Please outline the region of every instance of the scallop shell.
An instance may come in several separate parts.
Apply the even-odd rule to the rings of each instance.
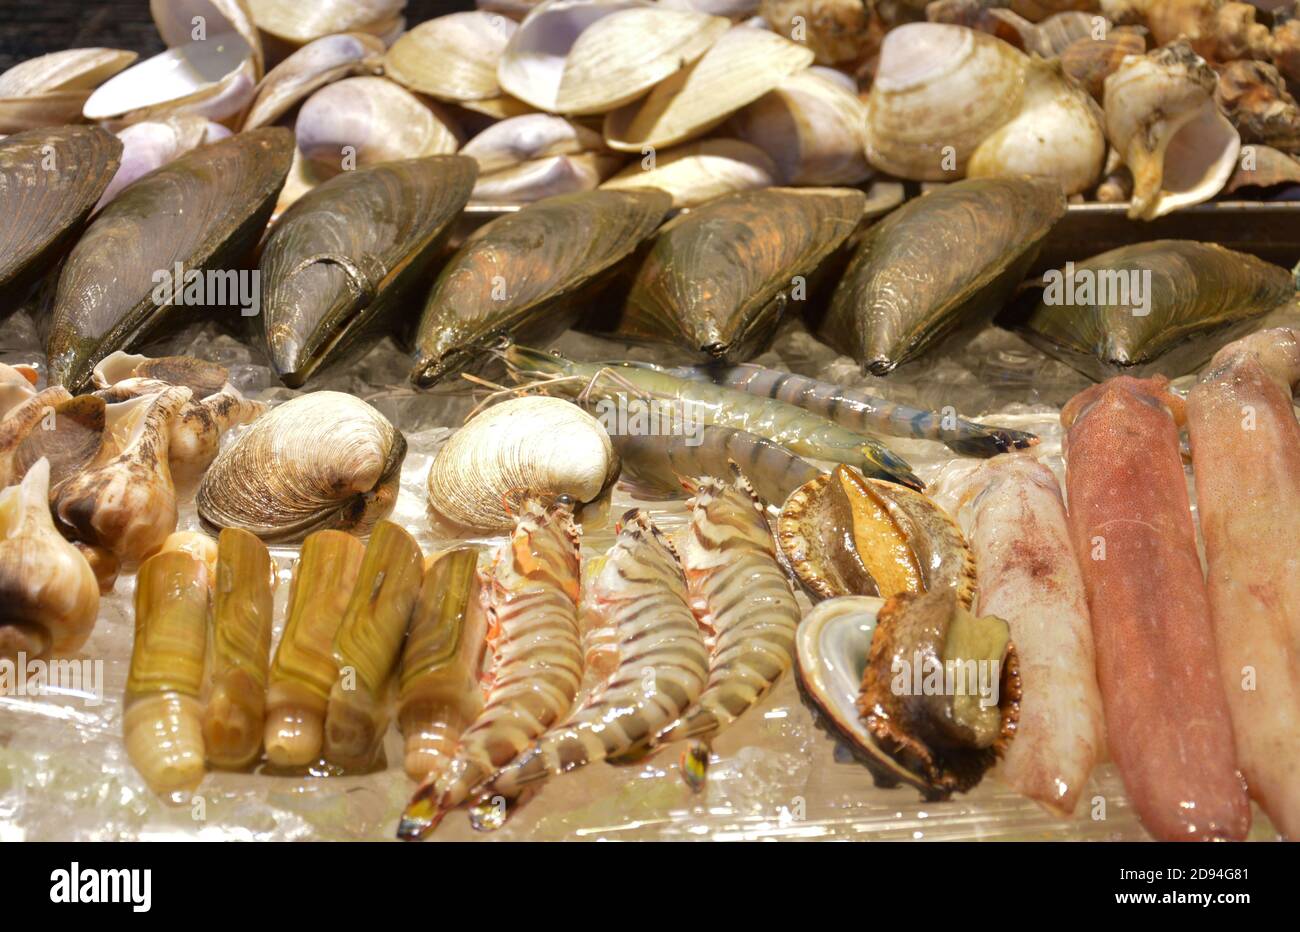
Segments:
[[[296,542],[317,530],[335,528],[363,536],[374,523],[390,514],[395,504],[401,466],[406,454],[406,441],[399,431],[374,408],[353,396],[335,392],[317,392],[298,397],[279,406],[257,420],[218,455],[198,488],[196,502],[200,518],[211,528],[240,527],[269,542]]]
[[[257,93],[243,125],[244,131],[273,123],[321,87],[352,75],[379,74],[383,67],[384,45],[378,38],[362,33],[345,33],[323,37],[297,50],[267,74],[258,86]]]
[[[735,26],[723,34],[696,62],[657,84],[647,97],[607,114],[604,125],[605,138],[610,147],[624,151],[643,152],[645,147],[662,148],[699,136],[721,123],[733,113],[774,89],[784,78],[813,64],[812,51],[768,31],[748,26]]]
[[[712,138],[673,148],[656,155],[652,162],[635,162],[602,184],[604,190],[661,190],[671,195],[673,208],[693,207],[723,195],[769,187],[776,184],[779,171],[774,161],[757,146],[736,139]]]
[[[839,480],[834,473],[817,477],[794,492],[783,506],[777,523],[776,538],[797,577],[814,594],[821,598],[855,595],[895,595],[860,590],[877,586],[862,564],[853,565],[843,550],[853,531],[850,519],[840,512],[831,483]],[[885,512],[895,534],[910,552],[919,573],[922,592],[944,587],[955,588],[962,606],[971,607],[975,596],[976,578],[974,555],[953,519],[922,493],[883,480],[863,478],[858,473],[854,480],[866,483]],[[858,551],[874,547],[895,547],[899,539],[854,542]]]
[[[16,301],[69,251],[81,234],[92,210],[118,170],[122,151],[121,143],[104,130],[92,127],[63,127],[27,131],[0,141],[0,213],[6,220],[0,227],[0,298]]]
[[[726,19],[690,11],[670,10],[636,0],[550,0],[537,6],[523,21],[501,56],[497,74],[503,90],[545,112],[572,114],[605,113],[634,100],[699,58],[730,25]]]
[[[492,99],[503,93],[497,77],[497,65],[517,26],[513,21],[497,14],[478,11],[449,14],[424,22],[403,35],[388,52],[384,62],[386,76],[411,90],[450,102]]]
[[[910,23],[890,31],[882,44],[878,68],[867,102],[868,160],[875,168],[900,178],[933,181],[961,179],[967,162],[981,142],[1020,111],[1029,58],[1001,40],[963,27],[937,23]]]
[[[619,462],[607,432],[595,418],[568,401],[544,396],[529,396],[508,400],[474,417],[447,442],[434,458],[427,480],[430,514],[436,522],[450,529],[477,531],[504,531],[512,528],[524,501],[529,498],[547,503],[564,497],[580,505],[596,501],[618,476]]]

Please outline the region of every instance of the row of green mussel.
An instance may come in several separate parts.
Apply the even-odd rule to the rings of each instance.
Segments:
[[[386,332],[412,340],[412,382],[425,388],[484,367],[501,338],[541,344],[575,323],[630,340],[670,343],[702,360],[740,363],[765,349],[782,319],[805,312],[822,338],[878,376],[921,357],[947,335],[1010,304],[1003,320],[1034,343],[1096,378],[1115,373],[1178,375],[1193,369],[1246,326],[1293,297],[1294,285],[1288,271],[1211,244],[1162,240],[1113,250],[1078,264],[1075,280],[1148,275],[1149,287],[1120,305],[1082,291],[1072,303],[1010,299],[1037,255],[1037,247],[1067,209],[1054,183],[1024,179],[971,179],[933,190],[868,226],[861,192],[850,189],[767,189],[724,196],[669,219],[670,199],[656,191],[595,191],[547,198],[489,222],[446,258],[443,248],[472,191],[477,164],[462,156],[434,156],[348,171],[307,193],[263,232],[290,167],[294,140],[284,129],[260,129],[200,147],[130,185],[94,216],[92,210],[117,170],[120,142],[97,127],[30,130],[0,142],[0,198],[6,216],[0,286],[11,298],[48,274],[40,299],[52,383],[81,391],[101,360],[166,332],[196,312],[181,290],[197,281],[201,307],[211,292],[202,276],[255,265],[260,272],[259,329],[275,368],[286,384],[299,387],[320,369],[353,358]],[[177,270],[175,292],[159,289],[159,275]],[[440,265],[420,313],[413,310]]]

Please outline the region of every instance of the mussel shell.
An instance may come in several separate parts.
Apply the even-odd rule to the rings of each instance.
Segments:
[[[563,331],[581,312],[574,299],[582,289],[598,281],[654,232],[671,206],[670,196],[658,191],[631,192],[593,191],[547,198],[485,226],[453,256],[434,285],[419,324],[412,381],[419,386],[428,387],[476,362],[487,345],[503,334],[529,342],[543,342]]]
[[[185,272],[234,268],[252,251],[265,226],[292,161],[293,137],[287,129],[267,128],[241,134],[193,151],[129,186],[100,213],[68,258],[59,281],[47,347],[51,384],[63,384],[75,391],[86,385],[97,362],[112,352],[133,347],[175,315],[175,305],[155,303],[156,276],[180,263]]]
[[[318,530],[337,529],[361,535],[393,511],[407,446],[404,436],[373,407],[350,395],[334,392],[317,392],[297,397],[262,416],[221,452],[206,473],[195,496],[199,516],[209,528],[240,527],[268,542],[293,543]]]
[[[336,176],[299,199],[274,225],[263,249],[260,266],[264,293],[263,320],[272,363],[285,384],[298,387],[317,370],[376,332],[409,294],[469,198],[477,172],[475,160],[460,156],[438,156],[375,165]]]
[[[90,213],[119,168],[123,144],[111,134],[96,127],[69,127],[26,131],[0,141],[0,216],[5,217],[0,229],[0,300],[20,299],[24,290],[39,278],[70,249],[82,231]]]
[[[637,276],[617,328],[617,333],[638,339],[669,340],[695,352],[737,363],[762,350],[789,307],[798,307],[796,278],[807,279],[854,232],[863,216],[866,196],[857,190],[774,188],[719,197],[668,223],[656,237]]]
[[[1214,244],[1177,240],[1159,240],[1110,250],[1075,266],[1075,277],[1085,272],[1098,278],[1108,273],[1122,276],[1150,274],[1148,314],[1133,314],[1128,306],[1105,304],[1047,304],[1041,299],[1022,316],[1018,308],[1008,313],[1006,323],[1039,348],[1098,381],[1120,374],[1142,377],[1158,373],[1173,377],[1191,372],[1210,359],[1214,352],[1252,327],[1260,317],[1295,297],[1295,283],[1286,269]]]
[[[883,375],[920,355],[964,321],[999,307],[1025,274],[1046,234],[1065,213],[1066,201],[1055,181],[1024,178],[967,179],[931,192],[899,208],[866,234],[837,290],[820,331],[822,338],[840,351],[852,356],[874,375]]]

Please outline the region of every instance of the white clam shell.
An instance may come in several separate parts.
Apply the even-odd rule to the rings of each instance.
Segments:
[[[1104,107],[1107,136],[1133,175],[1134,185],[1128,216],[1150,220],[1183,206],[1204,202],[1222,190],[1234,172],[1241,144],[1238,132],[1214,104],[1213,92],[1217,78],[1207,64],[1182,41],[1141,56],[1129,56],[1105,81]]]
[[[123,144],[123,153],[118,171],[106,189],[96,209],[100,209],[129,184],[197,147],[228,137],[231,133],[226,127],[199,116],[175,116],[157,121],[146,121],[130,125],[116,134]]]
[[[363,31],[381,37],[393,30],[405,7],[405,0],[282,0],[246,0],[257,26],[272,36],[297,45],[302,45],[327,35],[346,32]]]
[[[509,41],[518,27],[515,22],[500,14],[481,11],[452,13],[424,22],[400,37],[389,51],[384,62],[387,77],[414,91],[452,102],[492,99],[503,93],[497,77],[498,63]]]
[[[96,86],[134,62],[137,53],[105,48],[83,48],[57,52],[19,63],[0,75],[0,134],[14,133],[43,126],[80,122],[83,107]]]
[[[473,190],[471,201],[482,204],[527,204],[551,196],[595,190],[605,178],[619,166],[622,160],[607,153],[588,152],[570,155],[552,156],[526,162],[480,177]]]
[[[511,38],[498,65],[498,79],[503,90],[541,110],[571,114],[605,113],[638,98],[657,84],[697,60],[730,25],[725,19],[695,12],[666,9],[638,0],[550,0],[531,11]]]
[[[1092,189],[1099,180],[1106,156],[1107,146],[1100,109],[1086,92],[1066,79],[1049,65],[1035,60],[1029,66],[1022,110],[979,144],[967,166],[967,177],[1009,177],[1025,175],[1056,179],[1068,196]]]
[[[867,158],[874,168],[903,179],[930,181],[952,181],[962,178],[968,161],[981,142],[1020,111],[1029,58],[1003,41],[964,27],[935,23],[908,23],[889,32],[881,45],[879,65],[867,102]]]
[[[714,138],[667,150],[657,156],[649,168],[644,161],[635,162],[603,184],[601,188],[617,190],[660,189],[672,195],[674,208],[692,207],[725,194],[777,185],[778,169],[772,158],[755,146],[735,139]]]
[[[322,86],[354,74],[378,74],[382,69],[384,45],[377,37],[359,33],[348,33],[324,37],[298,49],[266,75],[258,87],[257,94],[244,123],[244,131],[272,124],[296,105]]]
[[[433,459],[427,482],[431,516],[452,528],[487,531],[506,530],[513,526],[512,513],[527,496],[544,500],[567,496],[577,503],[594,502],[618,475],[618,461],[609,437],[601,423],[573,403],[552,397],[530,396],[508,400],[477,415],[455,434]]]
[[[607,144],[622,151],[642,152],[647,147],[665,147],[699,136],[721,123],[733,113],[776,87],[784,78],[813,64],[813,51],[770,32],[743,25],[732,27],[717,40],[699,60],[656,85],[646,98],[607,114],[603,128]]]
[[[489,126],[464,145],[460,154],[472,157],[479,163],[480,174],[490,174],[528,161],[560,155],[571,155],[605,148],[601,134],[584,126],[561,117],[538,113],[514,117]]]

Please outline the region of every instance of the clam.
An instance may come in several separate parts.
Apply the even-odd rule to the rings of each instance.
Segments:
[[[530,498],[547,504],[563,500],[578,506],[596,501],[613,485],[619,473],[619,462],[605,428],[595,418],[570,402],[546,396],[527,396],[507,400],[475,416],[442,447],[433,460],[427,480],[429,510],[435,524],[453,531],[506,531],[513,527],[524,501]]]
[[[158,553],[140,567],[134,596],[135,633],[122,722],[124,742],[129,760],[155,793],[172,794],[195,789],[203,779],[205,758],[201,701],[211,590],[211,571],[204,563],[185,552]]]
[[[924,195],[891,213],[866,234],[837,290],[820,332],[824,340],[857,360],[871,373],[882,376],[921,354],[961,323],[1000,306],[1022,279],[1043,238],[1065,212],[1065,199],[1057,183],[1045,180],[1000,178],[964,180]]]
[[[1180,207],[1203,202],[1218,193],[1233,174],[1240,147],[1240,137],[1230,121],[1217,109],[1213,97],[1217,77],[1204,60],[1195,54],[1184,40],[1137,58],[1129,57],[1105,80],[1104,105],[1108,138],[1134,176],[1134,189],[1129,209],[1130,218],[1151,220]]]
[[[189,116],[175,116],[160,120],[136,123],[118,132],[117,136],[123,147],[121,166],[100,199],[97,209],[102,207],[133,182],[197,147],[227,138],[232,134],[224,126],[201,117]]]
[[[856,229],[863,216],[866,196],[854,190],[772,188],[720,197],[677,218],[661,229],[638,273],[615,330],[621,335],[635,339],[667,340],[719,360],[744,361],[764,349],[784,315],[807,299],[807,281]]]
[[[1248,145],[1242,147],[1240,164],[1224,189],[1224,193],[1232,193],[1243,188],[1254,188],[1265,189],[1283,185],[1300,184],[1300,161],[1292,156],[1267,146]]]
[[[348,771],[369,771],[382,756],[382,741],[389,725],[388,693],[390,681],[399,664],[403,642],[419,595],[424,574],[423,554],[417,542],[401,526],[382,520],[374,528],[359,570],[357,581],[333,644],[340,671],[328,695],[322,749],[324,759]]]
[[[761,0],[758,13],[770,27],[783,36],[803,42],[814,52],[816,63],[823,65],[849,65],[867,59],[877,50],[884,27],[873,14],[873,9],[859,0]]]
[[[32,393],[13,406],[0,423],[0,489],[20,481],[25,471],[20,449],[34,431],[48,424],[51,415],[58,406],[72,400],[72,396],[60,386],[54,386],[37,393]]]
[[[0,421],[19,405],[37,394],[35,385],[39,379],[39,373],[33,366],[22,364],[11,366],[0,362]]]
[[[498,218],[477,232],[448,262],[431,291],[418,326],[412,382],[426,388],[479,362],[486,348],[503,334],[532,342],[557,336],[580,315],[579,297],[589,286],[598,287],[612,270],[656,230],[670,206],[669,196],[661,192],[594,191],[545,199],[514,213]]]
[[[793,571],[810,592],[823,599],[856,594],[889,597],[902,593],[921,593],[944,588],[955,591],[964,607],[973,604],[976,582],[974,556],[955,522],[929,498],[913,490],[881,480],[864,478],[860,472],[841,464],[832,474],[818,476],[791,494],[782,507],[775,535]]]
[[[99,589],[94,573],[82,554],[59,534],[52,523],[49,508],[49,464],[38,460],[19,484],[0,491],[0,591],[4,592],[5,608],[0,621],[0,659],[13,663],[36,660],[75,653],[88,639],[98,615]]]
[[[343,173],[306,194],[280,217],[265,240],[260,261],[264,299],[262,318],[273,366],[285,384],[297,387],[323,366],[365,345],[389,323],[392,313],[406,302],[470,195],[476,171],[472,160],[459,156],[438,156],[384,164]]]
[[[1020,50],[1037,54],[1045,58],[1052,56],[1050,41],[1040,33],[1038,26],[1008,8],[996,5],[997,0],[935,0],[925,5],[925,17],[928,22],[949,24],[966,27],[995,36]]]
[[[1265,62],[1244,60],[1227,63],[1220,71],[1214,94],[1217,105],[1237,129],[1243,143],[1257,143],[1292,152],[1300,150],[1300,107],[1287,89],[1285,82],[1275,67]]]
[[[333,34],[359,31],[382,37],[392,32],[401,22],[407,0],[312,0],[311,4],[297,0],[246,0],[258,27],[271,36],[295,46],[304,45],[316,39]]]
[[[332,648],[350,600],[365,551],[364,544],[348,533],[327,530],[310,535],[303,543],[300,556],[294,568],[284,628],[269,673],[266,701],[264,744],[269,763],[276,768],[300,768],[314,763],[320,756],[329,693],[338,673],[338,663]]]
[[[393,511],[407,443],[399,431],[371,406],[353,396],[335,392],[314,392],[285,402],[257,420],[218,455],[197,489],[196,504],[200,518],[211,528],[241,527],[268,542],[296,542],[316,530],[334,528],[364,535],[374,523]]]
[[[554,196],[595,190],[622,162],[621,158],[605,152],[586,152],[573,155],[552,156],[522,163],[481,178],[475,185],[471,200],[476,203],[514,205],[531,203]]]
[[[1293,299],[1296,287],[1289,271],[1256,258],[1212,244],[1175,240],[1162,240],[1113,249],[1055,274],[1039,301],[1022,317],[1013,316],[1015,329],[1033,344],[1099,381],[1117,374],[1140,376],[1161,373],[1172,377],[1196,370],[1221,347],[1252,327],[1263,315]]]
[[[502,16],[482,11],[470,11],[441,16],[420,24],[399,38],[385,58],[384,69],[388,77],[413,91],[451,102],[497,98],[503,93],[497,77],[497,65],[508,42],[518,28],[515,22]]]
[[[1146,54],[1146,38],[1140,33],[1130,30],[1116,29],[1100,39],[1090,37],[1077,39],[1061,52],[1060,59],[1064,73],[1080,85],[1098,102],[1102,102],[1105,79],[1116,70],[1127,56],[1134,55],[1140,56]]]
[[[1033,50],[1048,60],[1057,57],[1067,48],[1080,39],[1099,38],[1109,35],[1111,30],[1110,22],[1094,10],[1076,8],[1051,14],[1036,25],[1038,48]]]
[[[576,122],[548,114],[533,113],[507,119],[489,126],[465,144],[459,153],[477,160],[481,176],[485,176],[531,161],[555,156],[572,155],[605,149],[600,133]]]
[[[951,590],[940,589],[924,595],[901,595],[884,602],[852,596],[822,603],[801,623],[796,642],[801,684],[816,705],[885,786],[907,782],[935,801],[973,788],[1001,756],[1015,735],[1021,691],[1017,657],[1006,622],[993,616],[977,618],[958,602]]]
[[[697,60],[730,27],[728,20],[691,11],[671,10],[637,0],[548,0],[531,11],[512,35],[497,65],[500,86],[509,94],[543,111],[570,114],[604,114],[637,98]]]
[[[363,167],[391,161],[454,153],[459,146],[456,130],[446,115],[392,81],[380,77],[363,76],[346,79],[326,86],[315,92],[302,106],[295,125],[298,147],[307,158],[333,169]]]
[[[75,475],[90,463],[100,450],[107,423],[107,407],[101,399],[89,395],[59,401],[49,406],[42,405],[39,423],[29,430],[9,456],[4,457],[6,478],[10,482],[19,481],[37,461],[44,459],[49,463],[49,484],[53,494],[57,492],[64,482]],[[0,433],[7,435],[11,421],[7,418],[0,428]]]
[[[82,114],[88,121],[109,121],[116,128],[140,121],[178,115],[194,115],[237,126],[251,101],[263,69],[262,41],[243,0],[150,0],[152,16],[168,50],[120,73],[99,87],[86,101]]]
[[[350,76],[379,74],[383,69],[384,44],[377,38],[363,33],[344,33],[322,37],[297,50],[269,72],[258,85],[256,95],[242,127],[245,131],[274,123],[321,87]]]
[[[57,52],[19,63],[0,75],[0,134],[16,133],[34,128],[79,122],[84,105],[96,86],[133,63],[137,53],[107,48],[82,48]]]
[[[647,97],[608,113],[603,128],[607,144],[618,150],[643,153],[646,147],[662,148],[699,136],[723,122],[728,116],[777,87],[783,79],[813,63],[812,51],[768,31],[741,25],[724,32],[697,61],[657,84]]]
[[[77,391],[87,383],[96,364],[113,351],[130,348],[177,315],[174,296],[159,286],[158,273],[180,266],[187,275],[211,269],[236,268],[260,238],[292,160],[292,135],[284,129],[268,128],[245,133],[195,150],[132,184],[101,212],[70,254],[59,279],[47,346],[51,381]]]
[[[0,300],[16,302],[70,250],[82,232],[90,213],[119,168],[122,146],[111,134],[94,127],[64,127],[23,132],[0,141],[0,211],[6,219],[0,230]]]
[[[239,770],[251,766],[259,757],[263,740],[267,676],[274,618],[275,565],[266,547],[257,537],[239,529],[223,529],[218,540],[213,580],[212,643],[208,694],[203,716],[203,732],[207,760],[212,766]]]
[[[737,137],[755,145],[771,156],[777,167],[781,183],[792,185],[828,185],[855,184],[864,180],[872,173],[865,156],[865,107],[856,95],[820,69],[812,68],[786,78],[778,87],[742,110],[732,118],[731,126]]]
[[[601,185],[603,189],[616,191],[657,190],[670,194],[673,208],[693,207],[726,194],[769,187],[777,183],[779,170],[770,156],[756,146],[736,139],[712,138],[676,147],[628,166]]]
[[[52,501],[55,517],[64,533],[73,539],[111,550],[123,563],[137,563],[158,550],[177,524],[176,489],[170,472],[168,447],[172,420],[192,395],[188,388],[173,387],[114,406],[107,413],[103,441],[93,460],[59,487]]]
[[[266,403],[247,399],[228,381],[229,371],[223,366],[188,357],[151,358],[118,352],[104,359],[92,372],[96,398],[114,404],[177,386],[190,389],[193,397],[180,408],[170,425],[168,451],[169,467],[176,482],[188,484],[202,474],[217,455],[222,434],[229,429],[252,421],[267,411]]]
[[[1107,151],[1101,110],[1088,94],[1065,79],[1057,66],[1034,59],[1026,66],[1026,80],[1021,109],[1013,118],[985,138],[973,152],[967,166],[967,177],[1006,177],[1029,176],[1056,180],[1068,196],[1093,189],[1099,179]]]
[[[881,46],[879,63],[867,102],[867,158],[873,167],[900,178],[935,181],[960,179],[979,144],[1019,113],[1023,102],[1029,58],[1011,46],[982,32],[942,23],[908,23],[889,32]]]

